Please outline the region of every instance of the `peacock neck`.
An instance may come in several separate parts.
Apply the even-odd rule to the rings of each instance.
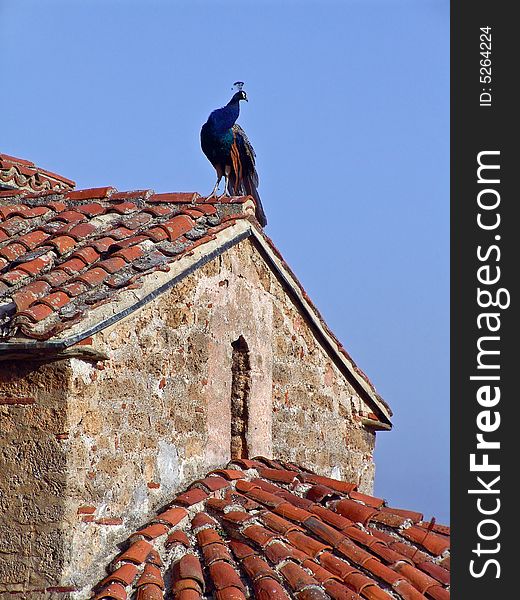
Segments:
[[[212,128],[216,133],[223,133],[229,130],[235,123],[239,115],[239,102],[229,102],[227,105],[220,109],[215,110],[211,115],[209,120]]]

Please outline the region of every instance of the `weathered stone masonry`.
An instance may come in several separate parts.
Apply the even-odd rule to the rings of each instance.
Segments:
[[[317,340],[313,330],[250,240],[244,240],[129,317],[95,335],[88,346],[108,358],[97,362],[74,357],[50,363],[20,361],[1,364],[2,474],[0,495],[1,523],[0,591],[58,586],[82,587],[83,582],[101,575],[96,570],[110,558],[105,554],[183,486],[230,459],[232,445],[250,456],[263,455],[294,461],[322,473],[359,483],[360,491],[372,491],[374,433],[362,426],[360,418],[371,411]],[[231,398],[239,392],[234,416],[243,420],[233,425]],[[232,358],[241,338],[248,353]],[[30,398],[25,404],[11,399]]]

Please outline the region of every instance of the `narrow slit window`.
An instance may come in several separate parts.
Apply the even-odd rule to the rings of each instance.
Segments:
[[[232,378],[231,401],[231,459],[242,458],[248,458],[247,432],[248,422],[248,406],[251,381],[249,350],[248,346],[242,335],[236,341],[232,343]]]

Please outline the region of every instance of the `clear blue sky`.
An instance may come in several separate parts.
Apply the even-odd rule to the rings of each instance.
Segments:
[[[22,157],[76,180],[79,187],[113,185],[120,190],[150,188],[160,191],[211,191],[215,173],[199,149],[199,129],[211,110],[228,102],[232,82],[243,79],[249,99],[239,119],[257,151],[261,194],[269,221],[268,232],[330,325],[395,413],[393,432],[378,434],[376,493],[389,499],[392,505],[418,509],[445,522],[449,520],[449,3],[444,0],[256,1],[0,0],[0,55],[2,59],[2,118],[0,151]]]

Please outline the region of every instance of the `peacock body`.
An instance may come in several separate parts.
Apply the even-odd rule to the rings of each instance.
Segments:
[[[203,152],[216,170],[217,180],[214,188],[210,196],[216,195],[220,181],[224,176],[225,180],[224,195],[250,195],[255,199],[257,220],[263,226],[267,225],[267,221],[257,189],[258,185],[258,176],[255,166],[255,152],[243,129],[236,122],[240,112],[240,100],[248,100],[245,92],[241,90],[234,94],[226,106],[215,110],[210,114],[206,123],[201,128],[201,145]]]

